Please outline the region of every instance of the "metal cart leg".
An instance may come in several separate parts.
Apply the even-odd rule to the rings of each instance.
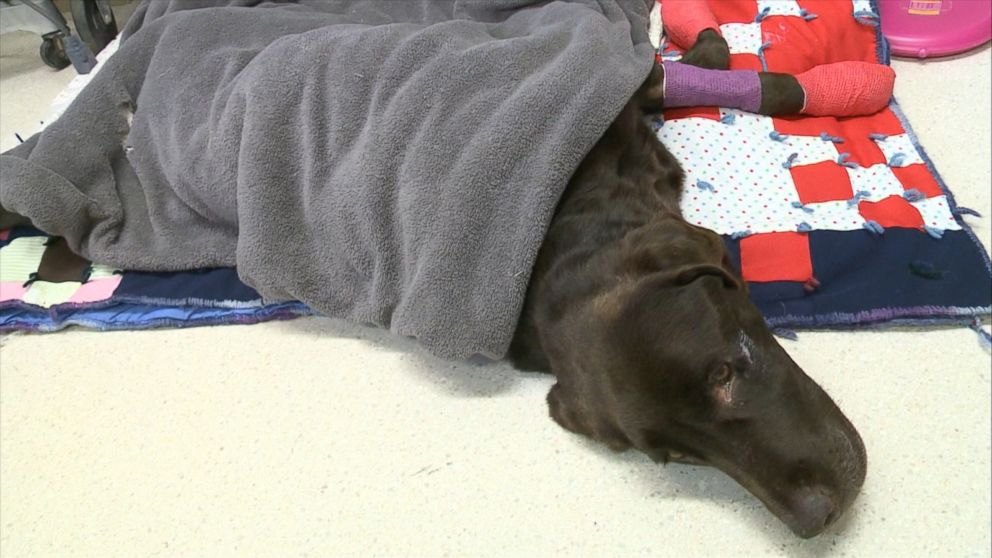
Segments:
[[[110,5],[107,0],[71,0],[70,6],[74,24],[78,35],[87,45],[93,53],[98,53],[110,43],[118,33],[117,23]]]
[[[117,34],[117,24],[110,6],[107,0],[70,0],[70,6],[78,37],[71,32],[65,19],[51,0],[0,0],[0,8],[4,16],[0,19],[0,33],[17,30],[33,32],[42,36],[43,40],[40,50],[41,59],[48,65],[56,69],[66,68],[71,61],[79,74],[89,73],[96,63],[93,53],[102,50]]]

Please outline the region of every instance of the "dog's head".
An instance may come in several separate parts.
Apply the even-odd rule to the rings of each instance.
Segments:
[[[739,277],[728,267],[722,240],[712,232],[672,219],[632,235],[621,255],[631,278],[590,303],[573,324],[597,340],[568,352],[575,354],[569,371],[556,372],[559,381],[548,396],[552,415],[562,426],[602,441],[617,450],[635,447],[658,461],[679,461],[716,466],[742,484],[801,537],[814,537],[841,515],[858,494],[866,473],[866,453],[859,434],[826,393],[804,373],[775,340]]]

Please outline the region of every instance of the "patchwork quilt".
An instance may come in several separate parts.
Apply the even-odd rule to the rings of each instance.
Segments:
[[[862,327],[896,323],[967,323],[992,311],[992,267],[987,253],[962,218],[974,212],[957,205],[894,100],[888,108],[872,116],[847,118],[772,118],[714,106],[669,110],[656,123],[658,136],[679,160],[688,174],[682,208],[687,220],[723,234],[732,259],[750,285],[752,296],[773,328]],[[253,289],[240,283],[235,269],[213,269],[179,273],[141,273],[88,264],[80,266],[78,275],[59,282],[38,280],[38,269],[59,259],[53,242],[37,230],[17,229],[0,232],[0,330],[57,330],[70,325],[114,329],[252,322],[310,314],[312,310],[297,302],[267,305]],[[820,64],[851,60],[888,63],[887,47],[879,32],[877,6],[866,0],[711,0],[710,4],[731,49],[731,68],[800,73]],[[658,7],[652,18],[659,44],[658,59],[677,60],[682,54],[664,40]],[[81,77],[59,101],[63,106],[86,82]]]
[[[715,107],[666,110],[657,135],[680,161],[688,174],[682,210],[689,221],[720,233],[759,307],[774,327],[862,326],[886,322],[919,323],[958,321],[989,313],[992,296],[989,256],[961,217],[977,212],[959,207],[919,143],[895,100],[887,108],[871,116],[843,118],[819,117],[775,118]],[[888,55],[874,2],[821,0],[710,0],[710,6],[731,49],[731,68],[799,74],[817,65],[851,60],[888,64]],[[663,44],[657,58],[676,61],[682,55],[675,46]]]

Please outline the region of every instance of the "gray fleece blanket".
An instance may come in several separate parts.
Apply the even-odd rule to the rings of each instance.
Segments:
[[[250,0],[145,0],[124,29],[121,47],[57,122],[0,158],[0,205],[29,218],[46,233],[65,237],[71,249],[91,260],[125,269],[167,271],[235,265],[242,279],[270,300],[298,299],[324,315],[381,326],[417,339],[439,357],[503,356],[510,344],[539,247],[570,174],[649,73],[654,55],[647,33],[648,0],[301,0],[293,3]]]

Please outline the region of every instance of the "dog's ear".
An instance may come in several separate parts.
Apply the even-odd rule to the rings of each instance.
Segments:
[[[634,274],[650,274],[675,270],[697,265],[720,265],[726,253],[722,238],[711,231],[690,224],[675,216],[669,217],[661,216],[650,223],[631,232],[624,237],[620,254],[625,265],[625,271]]]
[[[722,279],[725,287],[737,290],[741,289],[741,285],[737,278],[732,275],[727,269],[719,265],[711,264],[695,264],[681,267],[672,271],[663,273],[658,281],[660,285],[673,286],[685,286],[704,276],[715,276]]]

